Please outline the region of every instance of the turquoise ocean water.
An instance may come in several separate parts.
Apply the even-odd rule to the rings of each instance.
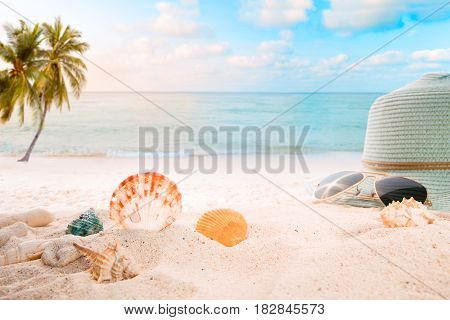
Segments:
[[[50,112],[45,129],[36,146],[34,154],[39,155],[64,156],[69,155],[123,157],[136,156],[138,149],[139,127],[154,127],[159,131],[160,147],[163,140],[163,126],[174,130],[181,125],[170,116],[154,107],[150,102],[133,93],[84,93],[79,100],[72,100],[72,110],[60,112],[54,109]],[[206,125],[215,128],[226,126],[250,126],[261,127],[280,113],[298,102],[308,94],[297,93],[145,93],[144,95],[191,127],[194,132],[194,140],[189,139],[185,132],[177,139],[182,149],[195,149],[199,130]],[[285,129],[287,134],[289,126],[296,126],[299,133],[304,126],[311,126],[304,145],[304,152],[362,151],[369,108],[373,102],[382,93],[320,93],[314,95],[271,124]],[[20,128],[15,120],[5,125],[0,125],[0,155],[19,155],[25,151],[33,136],[35,129],[31,120],[27,119],[26,124]],[[205,134],[205,142],[213,145],[214,150],[220,153],[227,151],[227,140],[224,134],[219,134],[217,141],[209,140],[210,135]],[[240,144],[243,140],[238,132],[232,136],[233,153],[241,152]],[[281,152],[288,150],[289,140],[282,143],[275,142],[274,151]],[[256,139],[249,133],[247,152],[252,152]],[[158,148],[159,152],[181,154],[172,147]],[[168,140],[174,142],[173,134]]]

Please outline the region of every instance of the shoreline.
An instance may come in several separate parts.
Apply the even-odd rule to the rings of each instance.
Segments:
[[[33,153],[30,159],[37,158],[37,159],[50,158],[98,158],[121,159],[130,159],[139,158],[139,152],[130,152],[102,153],[103,152],[95,153],[79,154],[75,153],[47,154],[37,153]],[[337,154],[358,155],[363,153],[363,150],[309,150],[299,153],[305,156],[309,156],[313,157],[317,156],[321,156],[329,154]],[[233,153],[229,154],[225,152],[212,155],[215,157],[223,157],[232,156],[230,157],[253,156],[257,155],[264,156],[282,156],[289,155],[289,152],[283,152],[277,151],[275,152],[255,154],[257,153]],[[146,155],[147,158],[156,157],[160,159],[169,158],[186,158],[191,156],[196,157],[212,157],[210,154],[195,154],[191,155],[181,154],[183,155],[177,154],[178,155],[163,153],[157,153],[155,154]],[[23,152],[10,154],[8,153],[0,153],[0,158],[20,158],[25,152],[24,150]]]

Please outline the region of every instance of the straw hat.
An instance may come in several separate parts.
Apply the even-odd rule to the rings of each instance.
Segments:
[[[363,165],[371,170],[388,172],[394,175],[398,175],[413,179],[423,184],[428,190],[428,197],[433,203],[432,209],[443,210],[450,210],[450,73],[431,73],[423,76],[418,80],[377,99],[372,106],[370,110],[363,156]]]

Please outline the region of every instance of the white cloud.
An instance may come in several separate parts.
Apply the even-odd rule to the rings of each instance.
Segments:
[[[240,15],[243,20],[251,22],[258,26],[267,27],[288,27],[307,20],[307,10],[313,9],[313,4],[312,0],[242,0],[242,6]]]
[[[209,60],[226,55],[231,50],[229,42],[189,42],[172,44],[167,39],[163,39],[150,37],[140,37],[129,42],[129,45],[114,49],[114,55],[110,55],[110,51],[92,52],[94,61],[100,61],[109,68],[119,73],[129,73],[131,74],[159,66],[163,67],[176,66],[190,67],[197,63],[202,63],[207,64]]]
[[[207,88],[212,88],[217,91],[221,80],[229,69],[223,59],[231,49],[227,42],[187,42],[171,44],[172,40],[162,39],[156,39],[152,37],[141,37],[129,43],[129,45],[115,48],[113,56],[110,49],[99,52],[89,51],[89,58],[102,64],[101,66],[137,90],[200,90]],[[125,90],[125,88],[114,81],[96,68],[89,68],[88,90]]]
[[[233,56],[228,59],[228,62],[232,65],[242,68],[257,68],[265,66],[273,62],[275,56],[271,55],[265,54],[264,55],[246,56]]]
[[[199,1],[197,0],[180,0],[181,3],[185,5],[193,5],[198,6]]]
[[[292,42],[293,34],[290,30],[284,30],[280,32],[280,39],[278,40],[264,41],[260,43],[259,47],[258,47],[260,51],[265,52],[270,52],[274,53],[276,52],[281,53],[289,51],[292,46]]]
[[[385,65],[396,64],[401,62],[404,61],[405,56],[402,52],[392,50],[394,51],[389,51],[379,54],[373,56],[368,59],[364,62],[364,64],[373,65]]]
[[[417,62],[409,65],[408,68],[409,69],[413,71],[414,71],[433,70],[442,68],[442,65],[441,65],[437,63],[421,62]]]
[[[198,43],[184,44],[180,45],[175,48],[173,52],[174,56],[178,59],[194,59],[205,58],[223,55],[230,51],[230,44],[227,42],[219,42],[215,43],[200,44]]]
[[[342,69],[344,65],[344,63],[349,60],[347,59],[349,58],[347,54],[340,54],[333,57],[323,59],[316,65],[311,68],[312,72],[322,76],[329,75],[334,73],[338,70]]]
[[[199,22],[198,19],[200,16],[200,10],[198,0],[178,0],[174,2],[164,1],[157,2],[153,5],[157,12],[157,16],[152,16],[150,22],[139,22],[132,24],[119,23],[114,26],[114,30],[120,33],[140,32],[145,31],[150,32],[156,36],[183,38],[190,38],[208,35],[210,31],[207,26]]]
[[[450,61],[450,48],[448,49],[441,49],[427,50],[423,50],[417,51],[412,53],[411,57],[415,60],[419,60],[433,62],[446,61]]]
[[[346,54],[339,54],[339,55],[326,59],[322,60],[321,63],[322,65],[326,66],[331,67],[342,64],[342,63],[347,61],[348,59],[348,55]]]
[[[168,36],[174,36],[179,37],[192,36],[196,35],[201,31],[202,27],[195,19],[200,15],[200,13],[197,1],[180,1],[179,5],[171,2],[158,2],[155,6],[159,12],[159,16],[155,19],[149,25],[150,30],[156,33]]]
[[[144,36],[142,36],[131,41],[129,47],[130,51],[136,54],[150,54],[156,52],[160,48],[166,45],[168,45],[167,41],[157,38],[151,38]]]
[[[296,58],[293,58],[289,59],[280,59],[280,61],[277,61],[274,66],[277,68],[283,69],[284,68],[289,69],[293,69],[304,68],[310,66],[311,62],[309,60],[305,59]]]
[[[205,25],[201,24],[197,20],[200,15],[199,5],[197,0],[180,0],[176,2],[163,1],[157,2],[154,6],[158,14],[156,17],[152,17],[150,22],[142,23],[137,23],[133,25],[119,24],[115,26],[115,31],[125,33],[145,30],[161,36],[176,37],[184,38],[189,37],[196,37],[202,35],[208,31]]]
[[[150,40],[149,38],[143,37],[132,42],[130,46],[131,51],[130,54],[141,64],[160,64],[177,63],[189,60],[202,59],[206,59],[221,56],[227,54],[230,50],[230,44],[227,42],[199,43],[183,43],[173,46],[165,41],[159,40]]]
[[[232,65],[242,68],[256,68],[266,66],[274,63],[290,52],[293,44],[292,43],[293,33],[288,30],[282,30],[279,34],[279,40],[264,41],[259,44],[258,49],[259,53],[255,55],[239,55],[233,56],[228,59],[228,62]]]
[[[433,11],[442,4],[442,0],[330,0],[331,8],[323,11],[324,22],[325,26],[332,29],[336,29],[344,33],[366,29],[389,28],[402,27],[406,21],[417,21]],[[432,20],[448,18],[448,8],[434,16]]]
[[[120,33],[129,33],[135,31],[136,31],[136,26],[134,25],[123,23],[117,23],[113,28],[114,31]]]

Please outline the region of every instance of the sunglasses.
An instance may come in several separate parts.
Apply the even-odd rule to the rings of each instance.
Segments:
[[[378,199],[386,206],[395,201],[402,201],[404,197],[407,199],[411,198],[428,206],[432,205],[430,200],[427,199],[428,194],[426,188],[421,184],[413,180],[407,178],[396,176],[389,176],[383,173],[360,172],[352,171],[342,171],[328,176],[320,181],[316,186],[314,193],[314,197],[318,200],[328,201],[335,200],[345,195],[370,200]],[[363,190],[359,188],[369,178],[375,179],[371,187],[371,192],[367,193],[362,192]]]

